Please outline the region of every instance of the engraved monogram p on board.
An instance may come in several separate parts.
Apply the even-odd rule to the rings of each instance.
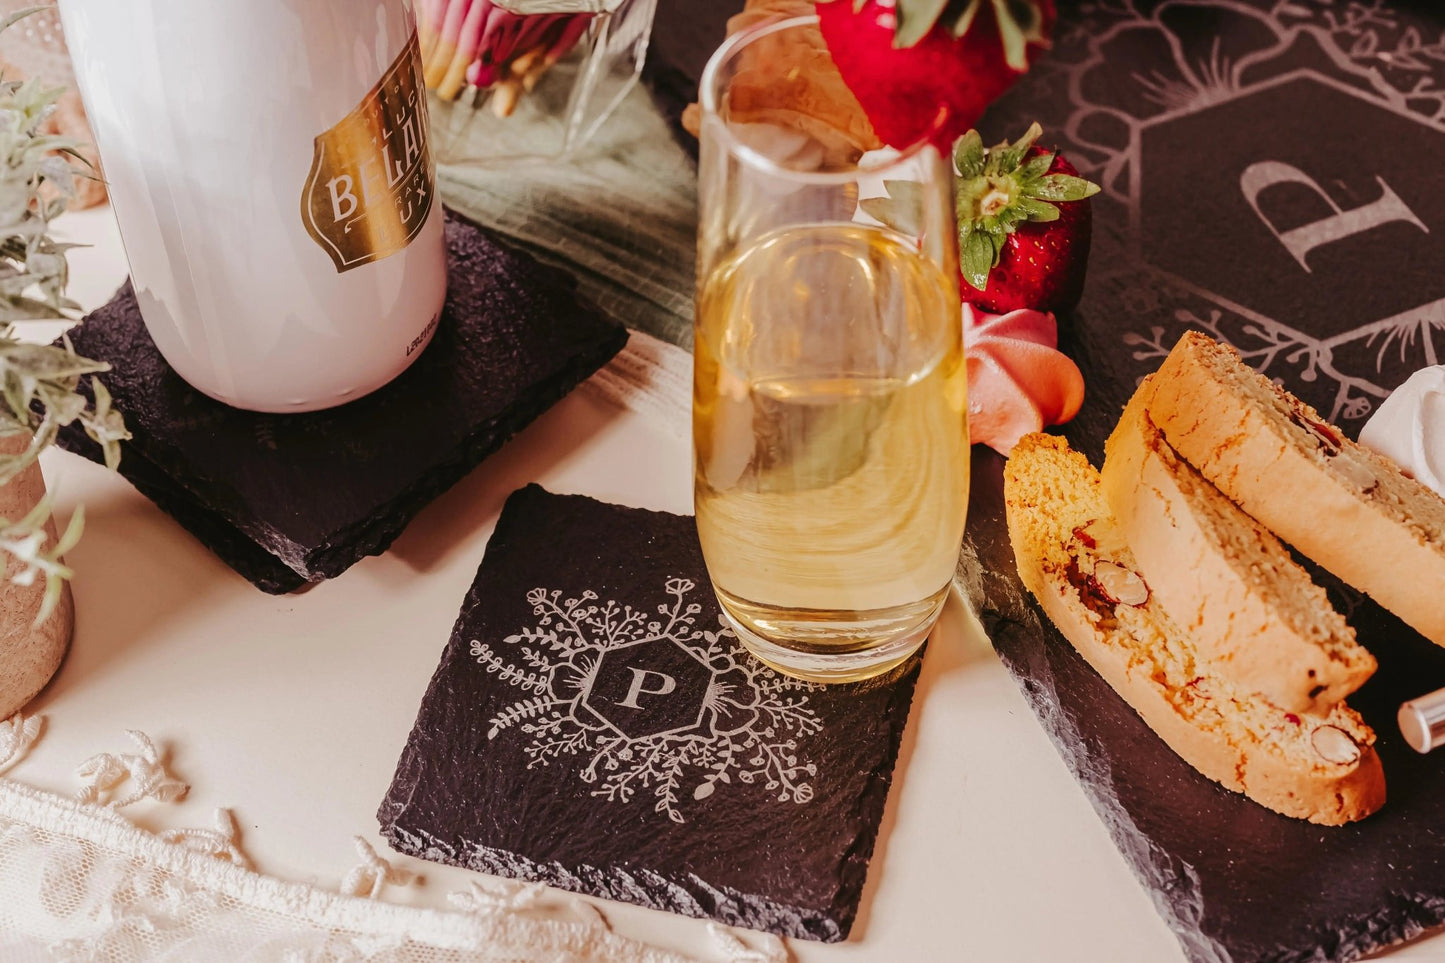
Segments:
[[[1238,342],[1320,343],[1320,363],[1333,367],[1341,379],[1340,403],[1322,409],[1348,418],[1387,392],[1378,373],[1345,359],[1364,342],[1377,348],[1412,333],[1431,318],[1445,322],[1445,193],[1437,168],[1422,159],[1445,152],[1445,130],[1368,92],[1314,70],[1302,69],[1239,87],[1219,102],[1188,106],[1142,123],[1139,135],[1134,241],[1141,260],[1260,330],[1260,336],[1233,333]]]
[[[1379,400],[1419,367],[1440,362],[1445,346],[1445,25],[1440,4],[1251,0],[1124,0],[1062,7],[1053,50],[988,115],[1000,135],[1033,122],[1105,191],[1095,197],[1093,246],[1084,298],[1060,334],[1088,379],[1089,398],[1066,432],[1073,446],[1098,458],[1123,404],[1187,329],[1203,330],[1238,347],[1246,360],[1355,434]],[[1390,796],[1381,811],[1354,825],[1327,830],[1279,816],[1209,781],[1180,760],[1022,597],[999,499],[980,476],[969,527],[985,590],[979,612],[999,653],[1188,959],[1202,963],[1358,959],[1445,922],[1445,767],[1405,746],[1394,723],[1398,704],[1445,679],[1445,652],[1336,579],[1316,574],[1365,647],[1379,653],[1380,669],[1350,700],[1376,731]]]
[[[1184,330],[1203,330],[1238,347],[1250,363],[1292,384],[1295,392],[1348,431],[1357,431],[1382,398],[1413,369],[1445,359],[1445,165],[1437,162],[1445,143],[1445,25],[1434,5],[1228,0],[1159,3],[1129,0],[1090,8],[1062,21],[1051,54],[990,113],[988,135],[1012,133],[1036,119],[1055,143],[1104,189],[1097,197],[1088,286],[1077,312],[1079,347],[1089,362],[1123,381],[1152,373]]]
[[[529,486],[510,496],[429,689],[378,819],[394,848],[420,857],[792,936],[825,940],[844,939],[853,923],[918,672],[918,661],[874,683],[824,686],[781,676],[748,655],[725,625],[707,583],[695,526],[689,517],[617,506]]]

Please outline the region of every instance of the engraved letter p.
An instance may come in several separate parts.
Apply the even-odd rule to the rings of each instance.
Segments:
[[[1240,176],[1240,187],[1247,201],[1261,220],[1286,248],[1306,272],[1311,271],[1305,259],[1314,248],[1373,228],[1392,221],[1402,221],[1412,224],[1428,234],[1428,229],[1385,182],[1382,177],[1376,177],[1383,194],[1371,203],[1344,211],[1316,181],[1292,165],[1270,159],[1250,165]],[[1267,188],[1282,183],[1295,183],[1307,186],[1323,199],[1335,211],[1333,215],[1283,232],[1279,231],[1261,211],[1257,197]]]
[[[676,680],[670,675],[654,670],[630,667],[633,677],[626,698],[616,704],[626,707],[637,709],[643,708],[638,704],[638,697],[645,694],[663,695],[673,691],[676,687]],[[648,676],[656,676],[661,680],[659,688],[647,688],[644,684]]]

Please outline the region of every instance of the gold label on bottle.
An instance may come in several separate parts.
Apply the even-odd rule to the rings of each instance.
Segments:
[[[314,157],[301,199],[301,214],[308,233],[330,255],[339,273],[387,257],[405,248],[421,229],[431,211],[435,170],[429,147],[419,44],[416,33],[372,90],[347,116],[314,139]]]

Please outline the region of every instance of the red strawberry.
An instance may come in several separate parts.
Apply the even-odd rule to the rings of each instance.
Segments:
[[[944,150],[978,121],[985,108],[1027,70],[1032,57],[1045,47],[1055,18],[1054,0],[819,0],[817,7],[823,38],[847,85],[857,97],[880,139],[900,149],[927,137]]]
[[[1019,141],[985,149],[976,131],[969,131],[954,148],[954,163],[959,173],[955,186],[959,230],[962,300],[996,314],[1023,307],[1054,312],[1074,306],[1081,295],[1089,250],[1092,219],[1089,199],[1100,188],[1079,176],[1076,168],[1060,154],[1034,146],[1042,131],[1035,123]]]

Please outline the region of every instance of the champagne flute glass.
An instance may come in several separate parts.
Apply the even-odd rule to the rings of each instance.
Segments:
[[[726,618],[750,652],[782,673],[821,682],[852,681],[878,675],[902,663],[921,646],[945,602],[960,551],[968,492],[968,439],[951,164],[927,141],[873,160],[840,142],[834,108],[806,96],[778,97],[787,85],[811,82],[801,72],[822,47],[813,16],[768,23],[733,36],[714,55],[703,76],[693,422],[696,518],[708,571]]]

